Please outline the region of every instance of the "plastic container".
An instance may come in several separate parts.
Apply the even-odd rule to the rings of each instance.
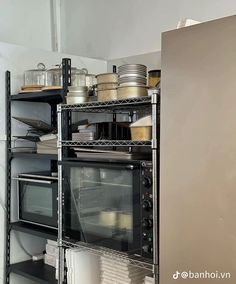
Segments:
[[[147,141],[152,139],[152,120],[151,116],[147,116],[138,120],[130,125],[131,131],[131,139],[134,141]]]

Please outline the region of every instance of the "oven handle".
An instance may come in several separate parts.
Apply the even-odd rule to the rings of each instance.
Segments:
[[[45,180],[30,179],[25,178],[21,178],[17,177],[18,178],[12,178],[15,180],[22,181],[31,182],[45,184],[51,184],[55,181]]]

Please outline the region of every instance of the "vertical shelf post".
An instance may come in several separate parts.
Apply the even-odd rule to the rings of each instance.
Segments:
[[[158,270],[159,264],[159,156],[157,138],[158,129],[159,125],[157,121],[158,117],[158,102],[159,90],[157,90],[153,92],[152,99],[152,150],[153,172],[153,265],[154,283],[157,284],[159,283],[159,268]]]
[[[6,71],[5,79],[6,101],[6,155],[6,171],[7,175],[6,186],[6,210],[7,208],[6,217],[6,235],[5,262],[5,283],[8,284],[10,280],[9,277],[10,255],[10,233],[11,227],[10,229],[11,213],[11,98],[10,100],[11,92],[11,88],[10,79],[11,75],[9,71]]]

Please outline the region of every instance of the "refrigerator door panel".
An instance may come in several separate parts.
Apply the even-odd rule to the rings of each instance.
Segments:
[[[182,29],[164,33],[162,39],[162,79],[161,122],[161,152],[160,233],[160,284],[172,284],[183,283],[186,279],[188,284],[195,283],[197,278],[199,284],[216,282],[215,276],[221,284],[236,284],[236,157],[236,15],[218,20]],[[204,273],[200,275],[190,273]]]

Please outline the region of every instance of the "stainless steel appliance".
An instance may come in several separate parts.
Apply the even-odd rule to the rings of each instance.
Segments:
[[[152,218],[153,214],[152,209],[152,163],[148,161],[123,161],[115,160],[107,162],[97,160],[91,161],[79,160],[81,161],[67,161],[63,162],[64,169],[63,183],[64,181],[64,217],[65,223],[64,228],[65,238],[73,239],[106,247],[121,251],[137,254],[150,258],[152,257],[152,232],[153,222]]]
[[[18,204],[19,220],[25,222],[39,225],[52,228],[57,228],[57,215],[58,207],[57,203],[58,191],[58,180],[57,176],[52,176],[52,174],[48,172],[39,172],[35,173],[25,173],[19,174],[17,178],[18,184]]]

